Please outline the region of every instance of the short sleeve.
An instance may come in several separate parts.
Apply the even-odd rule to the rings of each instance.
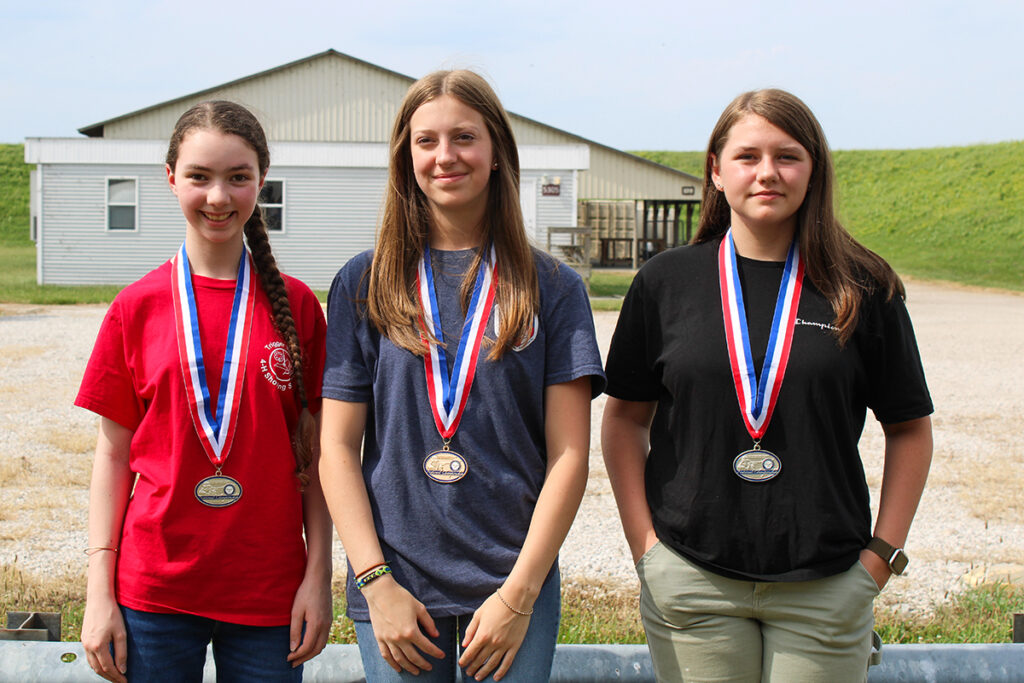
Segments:
[[[620,399],[634,401],[653,401],[659,398],[661,384],[659,378],[653,369],[651,345],[657,336],[650,326],[648,308],[653,308],[653,304],[646,295],[643,270],[634,279],[624,299],[610,346],[606,368],[608,384],[606,391],[609,395]]]
[[[542,295],[554,292],[553,301],[543,303],[542,308],[547,342],[545,350],[545,386],[567,382],[586,376],[591,376],[592,397],[596,397],[604,390],[605,378],[597,343],[595,327],[586,289],[580,276],[566,266],[558,265],[553,274],[554,282],[546,283],[541,279]],[[541,261],[539,268],[545,267]]]
[[[870,300],[867,313],[870,344],[868,371],[868,405],[881,423],[896,423],[923,417],[933,412],[933,406],[927,386],[923,368],[911,321],[902,298],[897,295],[886,301],[880,294],[875,294]]]
[[[138,428],[145,411],[144,401],[137,394],[127,359],[128,348],[120,300],[115,300],[107,311],[83,377],[78,394],[74,403],[133,431]]]
[[[364,352],[365,340],[361,338],[371,334],[365,312],[358,302],[366,300],[365,292],[360,291],[360,283],[366,280],[362,276],[370,262],[369,255],[365,253],[353,258],[339,271],[332,284],[328,297],[326,344],[326,355],[323,376],[322,397],[351,402],[369,402],[372,398],[372,370],[369,366]]]

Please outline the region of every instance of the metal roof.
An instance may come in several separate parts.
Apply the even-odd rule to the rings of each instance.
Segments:
[[[369,68],[413,83],[417,79],[331,49],[322,52],[237,79],[178,97],[80,128],[79,132],[91,138],[102,137],[105,125],[127,119],[184,101],[191,100],[213,92],[241,84],[306,63],[321,59],[338,58],[355,62],[360,66]],[[586,138],[558,128],[512,112],[508,112],[509,116],[544,128],[554,133],[565,136],[582,144],[598,147],[660,171],[670,173],[693,183],[700,183],[700,178],[650,160]]]

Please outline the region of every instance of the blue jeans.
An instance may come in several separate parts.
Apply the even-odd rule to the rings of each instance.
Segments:
[[[367,683],[397,683],[403,681],[421,683],[450,683],[456,681],[473,681],[457,664],[460,653],[459,645],[472,618],[472,614],[451,617],[433,617],[440,636],[431,639],[446,655],[440,660],[424,655],[432,665],[432,671],[422,671],[416,676],[404,671],[397,673],[387,664],[380,654],[371,623],[367,621],[355,621],[355,629]],[[549,680],[560,621],[560,578],[557,567],[545,582],[533,607],[534,611],[524,640],[510,668],[501,683],[536,683]],[[489,675],[484,681],[494,681]]]
[[[263,627],[239,625],[186,614],[154,613],[134,610],[121,606],[127,633],[127,677],[130,682],[197,683],[202,681],[208,645],[212,640],[218,683],[265,682],[269,683],[300,682],[302,678],[302,667],[293,668],[286,658],[289,653],[289,626]]]

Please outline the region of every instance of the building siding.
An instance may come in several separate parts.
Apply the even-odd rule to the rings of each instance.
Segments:
[[[547,228],[552,227],[562,227],[574,225],[576,204],[575,200],[573,178],[571,173],[551,169],[546,171],[540,170],[523,173],[523,178],[532,178],[537,180],[536,201],[537,214],[536,219],[536,247],[546,249],[547,239]],[[543,196],[541,179],[546,176],[550,182],[556,176],[561,177],[560,196]]]
[[[125,284],[136,280],[172,256],[184,238],[185,220],[161,170],[150,166],[44,165],[43,218],[46,233],[38,245],[42,282],[49,284]],[[386,180],[385,169],[296,168],[277,167],[273,177],[286,180],[285,233],[271,233],[270,240],[281,269],[318,289],[326,289],[339,267],[358,252],[372,247]],[[138,177],[139,222],[136,232],[106,230],[105,180],[109,177]]]
[[[136,279],[170,257],[183,238],[184,221],[176,200],[167,185],[165,174],[159,166],[89,165],[45,165],[40,168],[43,179],[42,188],[41,217],[44,228],[39,245],[40,278],[46,284],[122,284]],[[107,231],[106,226],[106,181],[108,177],[137,177],[138,227],[136,231]]]
[[[184,238],[185,221],[161,167],[151,164],[43,164],[37,168],[42,184],[41,217],[45,227],[37,246],[41,284],[125,284],[136,280],[172,256]],[[387,180],[386,168],[310,167],[280,165],[272,167],[270,178],[285,181],[284,233],[271,233],[270,240],[281,270],[302,280],[315,289],[327,290],[337,270],[351,257],[373,246]],[[544,247],[547,227],[574,225],[576,206],[572,169],[527,169],[522,176],[537,179],[537,243]],[[130,232],[106,230],[106,179],[110,177],[133,177],[138,179],[138,230]],[[561,178],[560,197],[541,197],[541,177]],[[553,150],[536,150],[539,157],[555,155]],[[563,156],[580,156],[572,149]]]
[[[386,169],[310,168],[275,167],[273,176],[286,179],[285,233],[270,235],[273,250],[282,270],[299,278],[315,289],[327,289],[339,268],[355,255],[373,246],[387,180]]]

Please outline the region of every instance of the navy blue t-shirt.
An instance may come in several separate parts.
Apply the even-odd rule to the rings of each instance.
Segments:
[[[373,253],[368,251],[353,258],[335,277],[328,299],[327,357],[323,389],[324,398],[369,403],[363,455],[363,472],[378,537],[396,580],[420,600],[434,617],[470,614],[506,579],[521,549],[546,471],[544,387],[590,375],[594,397],[604,388],[604,378],[586,289],[577,273],[540,252],[535,252],[541,298],[536,339],[520,351],[507,351],[499,361],[487,360],[488,345],[481,350],[476,375],[462,419],[450,446],[467,460],[468,473],[458,482],[441,484],[424,475],[423,458],[443,445],[429,406],[423,358],[393,345],[370,324],[365,313],[366,284]],[[431,251],[432,266],[450,369],[464,317],[458,293],[462,275],[472,263],[474,251]],[[349,617],[362,621],[370,618],[364,598],[354,587],[350,569],[347,589]],[[486,337],[494,340],[494,314],[487,324]]]

